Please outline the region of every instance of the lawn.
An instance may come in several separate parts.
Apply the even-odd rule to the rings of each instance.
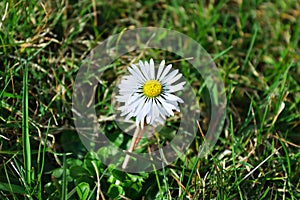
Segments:
[[[163,0],[145,1],[123,0],[118,1],[90,0],[53,0],[49,1],[33,0],[5,0],[0,3],[0,199],[246,199],[300,199],[300,3],[296,0],[209,0],[201,1]],[[131,134],[135,132],[129,122],[122,122],[118,112],[116,98],[122,77],[127,74],[131,64],[137,64],[139,60],[148,61],[153,58],[156,68],[163,59],[180,73],[185,83],[185,91],[177,93],[185,99],[176,113],[156,129],[148,125],[143,133],[152,132],[152,136],[142,137],[131,151],[137,155],[150,155],[147,162],[155,160],[149,153],[159,148],[160,156],[157,165],[151,164],[144,170],[145,161],[131,157],[127,166],[120,168],[125,161],[113,149],[103,148],[103,136],[114,147],[127,151],[133,142]],[[174,143],[186,147],[168,163],[164,162],[171,153],[160,150]],[[164,30],[152,38],[151,31],[138,35],[137,30],[144,27],[153,27],[145,30]],[[134,40],[138,46],[151,46],[152,42],[162,48],[134,49]],[[88,135],[95,126],[102,131],[99,138]],[[197,44],[201,51],[200,62],[193,62],[199,53],[192,44]],[[168,37],[167,31],[188,39]],[[201,153],[205,144],[211,144],[205,154]],[[92,119],[89,114],[90,103],[93,110]],[[78,124],[78,115],[86,118]],[[211,75],[213,68],[217,72],[216,76]],[[181,51],[174,51],[178,44]],[[189,139],[189,132],[195,135]],[[132,33],[131,37],[127,37],[126,33]]]

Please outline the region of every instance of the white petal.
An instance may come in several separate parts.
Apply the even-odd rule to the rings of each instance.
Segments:
[[[140,121],[137,121],[136,119],[136,125],[137,127],[140,126]]]
[[[144,118],[142,118],[140,123],[141,125],[141,129],[145,128],[144,127]]]
[[[128,107],[133,108],[131,109],[135,111],[135,113],[139,112],[136,110],[145,103],[142,101],[145,101],[144,98],[138,98],[136,101],[131,103]]]
[[[151,111],[153,112],[149,113],[152,115],[151,120],[151,125],[153,121],[158,117],[159,117],[159,111],[157,105],[154,101],[153,99],[151,103],[152,105],[152,110]]]
[[[156,120],[160,123],[163,124],[165,123],[165,118],[158,117]]]
[[[176,92],[180,90],[183,90],[184,89],[183,86],[185,83],[186,82],[182,82],[178,84],[173,86],[167,86],[166,89],[169,89],[169,92]]]
[[[141,109],[138,110],[141,110],[137,113],[136,120],[138,122],[142,122],[140,123],[142,128],[144,127],[144,123],[145,117],[147,114],[150,108],[149,102],[146,102]]]
[[[169,116],[174,116],[174,114],[172,110],[177,110],[177,108],[173,105],[165,101],[163,98],[159,97],[161,102],[162,106],[168,115]]]
[[[158,98],[161,103],[160,107],[161,106],[160,112],[166,115],[167,116],[172,116],[174,115],[172,111],[172,109],[169,105],[163,98],[159,97]]]
[[[168,114],[163,107],[161,103],[156,103],[155,106],[156,104],[158,115],[157,113],[158,117],[160,114],[165,120],[166,116],[168,116]]]
[[[116,98],[116,100],[120,102],[124,102],[128,100],[129,96],[119,95],[114,97]]]
[[[167,82],[165,83],[170,85],[180,79],[182,76],[181,72],[180,74],[179,74],[170,80],[165,80],[163,81]]]
[[[121,106],[116,109],[120,111],[121,111],[125,110],[125,106]]]
[[[132,95],[132,96],[129,100],[128,98],[128,102],[127,100],[128,104],[132,104],[130,103],[137,101],[139,97],[140,99],[142,96],[142,94],[134,94],[136,95]]]
[[[149,81],[151,79],[150,68],[150,66],[148,62],[146,60],[144,63],[145,68],[145,72],[146,72],[149,78]]]
[[[179,102],[183,103],[183,100],[175,95],[168,93],[163,95],[164,96],[165,96],[168,102],[169,101]]]
[[[147,69],[145,68],[147,68],[142,61],[139,61],[139,64],[141,71],[147,80],[150,80],[150,78],[147,72]]]
[[[122,117],[128,114],[129,113],[131,112],[128,110],[127,111],[125,107],[123,111],[120,115],[121,117],[122,115]]]
[[[161,81],[166,75],[170,70],[172,68],[172,64],[169,64],[165,69],[162,74],[159,78],[159,81]]]
[[[133,69],[136,73],[137,74],[138,74],[143,81],[146,81],[146,79],[139,69],[136,65],[133,64],[131,65]]]
[[[150,121],[151,123],[151,118],[152,116],[151,115],[147,115],[146,118],[146,122],[147,124],[151,124]]]
[[[176,76],[178,72],[178,70],[175,70],[173,71],[167,75],[163,80],[162,78],[162,82],[163,84],[166,83]]]
[[[171,101],[166,101],[167,103],[172,105],[173,106],[174,106],[173,110],[175,110],[179,112],[180,112],[180,110],[177,102]]]
[[[129,112],[127,116],[125,118],[126,122],[127,121],[132,117],[134,117],[133,113],[131,112]]]
[[[135,113],[137,115],[141,112],[146,100],[146,98],[144,97],[140,99],[133,103],[135,106],[134,114]]]
[[[175,106],[166,102],[163,104],[164,109],[166,110],[169,115],[170,116],[174,116],[174,114],[173,110],[175,110]]]
[[[149,101],[146,101],[143,107],[143,112],[142,117],[144,117],[149,113],[151,106],[151,105]]]
[[[165,60],[164,60],[160,63],[159,67],[156,79],[160,79],[159,78],[164,68],[165,64]]]
[[[153,81],[155,78],[155,71],[154,62],[152,58],[150,60],[150,68],[149,66],[150,73],[150,77]]]
[[[142,74],[138,73],[133,69],[134,67],[134,66],[137,67],[134,65],[132,63],[132,66],[133,68],[129,67],[128,66],[128,70],[134,77],[136,79],[140,82],[144,82],[145,80],[145,78],[143,78]]]

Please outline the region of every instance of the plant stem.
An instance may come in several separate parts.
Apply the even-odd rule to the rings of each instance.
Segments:
[[[139,126],[137,126],[135,131],[129,148],[127,152],[129,152],[126,155],[122,165],[122,169],[126,169],[127,166],[130,158],[130,153],[132,153],[135,148],[140,140],[143,133],[143,130],[145,129],[140,129]]]

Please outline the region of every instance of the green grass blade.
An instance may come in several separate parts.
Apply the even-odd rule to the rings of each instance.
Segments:
[[[29,185],[30,187],[31,179],[31,151],[29,133],[28,114],[28,65],[26,62],[24,67],[23,82],[23,90],[22,109],[23,114],[22,123],[22,130],[23,150],[24,164],[25,176],[25,181],[28,187]]]
[[[67,193],[68,195],[67,186],[67,168],[66,164],[67,166],[66,159],[66,154],[64,154],[63,157],[63,173],[62,188],[62,198],[60,199],[65,200],[67,200]]]
[[[9,175],[6,168],[6,164],[3,164],[4,169],[7,181],[7,185],[10,193],[13,197],[13,199],[17,199],[14,193],[13,186],[11,184]],[[3,183],[0,183],[1,184],[3,185]]]
[[[41,155],[42,153],[41,161],[40,158],[40,152],[37,154],[39,155],[38,158],[38,162],[40,167],[38,177],[38,183],[39,187],[38,192],[38,199],[42,199],[42,191],[43,193],[42,186],[42,177],[44,168],[45,158],[45,154],[47,145],[47,141],[49,130],[51,120],[49,120],[48,125],[47,131],[46,134],[44,141],[44,145]],[[41,141],[40,145],[42,143]]]
[[[254,31],[251,41],[250,45],[247,52],[246,57],[243,63],[242,68],[243,69],[244,69],[246,65],[249,60],[250,54],[252,52],[254,45],[255,41],[257,37],[258,28],[256,24],[254,24],[253,27]]]

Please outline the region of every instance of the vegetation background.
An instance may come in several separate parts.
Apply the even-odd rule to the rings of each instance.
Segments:
[[[300,3],[296,0],[207,0],[203,1],[161,0],[145,1],[123,0],[118,1],[74,0],[29,1],[5,0],[0,2],[0,195],[0,199],[194,199],[300,199],[300,51],[299,47],[300,31]],[[112,166],[104,166],[96,153],[87,152],[75,132],[71,106],[74,80],[82,61],[97,44],[112,35],[128,29],[147,26],[162,27],[184,33],[198,42],[211,54],[221,73],[226,89],[228,103],[225,123],[220,139],[212,152],[204,158],[197,160],[197,154],[201,138],[200,133],[191,146],[185,159],[180,159],[164,169],[149,173],[131,174],[115,170]],[[137,56],[133,53],[119,59],[109,70],[111,75],[101,82],[97,90],[97,107],[105,128],[112,142],[120,146],[126,146],[131,140],[123,135],[111,118],[113,112],[110,103],[111,93],[116,85],[115,80]],[[181,72],[189,75],[199,99],[201,107],[205,110],[204,101],[200,101],[202,92],[201,82],[194,73],[189,71],[182,65]],[[208,112],[201,112],[200,124],[204,127],[210,122]],[[145,58],[151,57],[154,52],[146,52]],[[166,60],[172,62],[173,56],[168,54]],[[144,149],[149,145],[147,141],[143,141]],[[162,135],[160,140],[165,141],[167,137]]]

